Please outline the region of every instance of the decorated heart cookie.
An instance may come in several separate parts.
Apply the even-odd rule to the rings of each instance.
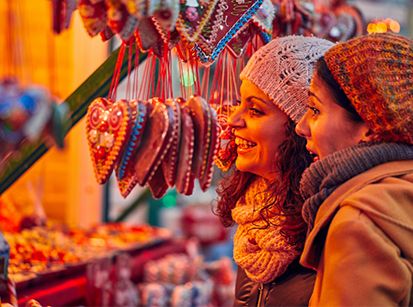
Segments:
[[[124,4],[129,14],[130,14],[140,19],[145,16],[147,16],[147,7],[146,9],[147,4],[145,0],[120,0],[120,2]]]
[[[219,0],[215,0],[198,2],[198,0],[186,0],[184,4],[181,4],[180,13],[178,19],[176,23],[176,27],[179,32],[184,38],[190,42],[195,42],[198,38],[211,16],[218,1]]]
[[[136,153],[135,172],[138,182],[143,187],[154,174],[161,162],[163,157],[169,148],[171,143],[171,139],[169,139],[171,135],[173,125],[170,121],[172,120],[168,111],[167,105],[159,102],[152,106],[149,104],[152,108],[144,133],[142,142]],[[170,111],[173,115],[173,110]]]
[[[165,103],[171,106],[174,112],[175,124],[174,128],[175,132],[174,136],[173,136],[171,145],[162,163],[162,168],[165,179],[167,184],[171,187],[175,185],[176,181],[178,162],[179,147],[181,138],[181,109],[179,103],[172,99],[168,99]]]
[[[269,35],[272,35],[273,23],[275,16],[276,9],[274,5],[271,0],[263,0],[262,4],[261,5],[255,13],[252,18],[252,20],[253,24],[257,26],[260,30],[265,32]]]
[[[134,115],[132,113],[132,122],[133,124],[129,138],[121,159],[117,166],[115,170],[119,189],[122,196],[126,197],[136,185],[138,183],[136,177],[134,168],[135,162],[135,154],[141,142],[145,127],[148,116],[146,104],[141,102],[134,100],[130,102],[131,108],[135,110]]]
[[[154,17],[157,21],[164,31],[170,32],[170,31],[174,30],[177,19],[179,15],[179,10],[180,6],[179,1],[175,0],[149,0],[148,13],[149,15]]]
[[[190,109],[191,113],[190,112],[194,125],[195,136],[194,159],[194,163],[193,168],[196,178],[200,178],[204,176],[208,154],[211,138],[211,127],[212,123],[210,117],[210,108],[206,101],[202,98],[198,96],[194,97],[194,96],[187,101],[185,105]]]
[[[105,4],[103,0],[80,0],[78,6],[79,13],[82,19],[85,28],[88,34],[93,37],[106,28],[106,24],[107,18]]]
[[[205,152],[205,159],[201,173],[199,177],[199,182],[202,190],[205,191],[210,187],[212,179],[213,173],[213,164],[217,153],[218,147],[218,132],[217,117],[216,112],[209,104],[208,106],[210,110],[210,115],[209,117],[211,122],[210,127],[208,152]]]
[[[219,134],[218,150],[214,161],[218,168],[225,172],[229,170],[235,162],[237,155],[237,147],[235,143],[235,137],[232,132],[230,127],[226,127],[225,129],[220,129]]]
[[[129,13],[126,7],[126,5],[118,1],[112,0],[106,0],[107,6],[107,23],[113,32],[119,34],[119,35],[123,41],[128,41],[133,35],[138,25],[138,19],[134,16]]]
[[[178,192],[185,195],[191,195],[194,187],[195,174],[192,170],[192,166],[194,158],[194,141],[195,143],[194,125],[191,117],[189,108],[185,106],[182,106],[181,113],[181,122],[182,126],[181,135],[181,140],[179,148],[178,170],[177,171],[176,187]]]
[[[63,29],[67,29],[70,25],[71,17],[73,13],[76,8],[77,4],[76,0],[54,0],[53,2],[52,0],[53,18],[53,29],[55,33],[59,34]]]
[[[159,57],[162,56],[165,49],[165,43],[163,39],[157,29],[154,22],[151,17],[144,17],[139,23],[137,31],[135,31],[135,35],[138,45],[142,52],[154,51],[152,52]]]
[[[152,194],[153,198],[158,199],[162,198],[165,194],[168,188],[168,184],[166,183],[164,175],[161,167],[158,167],[158,168],[155,173],[152,177],[148,182],[148,186]]]
[[[204,27],[196,42],[196,48],[201,62],[208,64],[212,63],[227,44],[250,19],[262,3],[263,0],[235,0],[231,1],[223,0],[219,0],[210,18]]]
[[[247,48],[247,44],[252,40],[250,39],[254,36],[253,30],[250,24],[246,24],[239,32],[239,33],[230,40],[226,47],[235,58],[238,58],[243,55],[244,52]]]
[[[146,104],[142,102],[138,102],[137,100],[133,100],[129,102],[130,108],[132,110],[132,120],[133,126],[132,126],[130,135],[124,151],[122,157],[119,162],[116,169],[116,174],[119,179],[123,179],[126,173],[126,170],[131,168],[134,159],[134,155],[141,142],[147,119],[147,109]]]
[[[128,103],[125,99],[113,103],[109,100],[104,98],[96,98],[91,104],[88,109],[86,126],[87,138],[95,173],[98,183],[102,184],[106,182],[112,172],[116,162],[117,162],[129,136],[130,120],[131,117]]]

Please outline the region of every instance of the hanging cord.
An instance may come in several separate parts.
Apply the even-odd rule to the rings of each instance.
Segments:
[[[47,34],[48,37],[47,42],[47,47],[48,45],[47,51],[48,55],[47,59],[48,71],[48,82],[49,88],[52,94],[55,95],[57,86],[56,87],[57,81],[56,64],[56,51],[55,38],[52,34],[50,30],[50,27],[48,27]]]
[[[132,46],[133,47],[135,48],[135,55],[134,70],[132,95],[132,99],[138,99],[138,95],[139,77],[139,55],[140,51],[136,42],[134,42]]]
[[[126,46],[123,42],[120,48],[114,72],[108,95],[108,98],[114,101],[116,100],[117,90],[119,82],[121,69],[125,52]]]
[[[8,76],[12,76],[17,77],[18,71],[17,73],[18,59],[18,55],[16,38],[15,31],[17,31],[16,18],[16,13],[13,6],[14,1],[7,1],[6,7],[5,30],[5,35],[6,39],[5,43],[5,47],[9,48],[9,52],[6,52],[5,60],[6,74]]]
[[[131,86],[131,82],[132,76],[131,78],[132,67],[133,43],[132,39],[131,41],[128,42],[128,66],[127,77],[126,90],[126,94],[125,96],[127,100],[131,100],[131,91],[132,93]]]
[[[211,66],[207,66],[209,67],[204,67],[202,71],[203,72],[202,76],[201,91],[201,96],[206,98],[209,97],[210,93],[210,76]]]

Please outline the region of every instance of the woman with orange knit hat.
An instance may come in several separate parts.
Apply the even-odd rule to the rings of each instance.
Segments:
[[[240,90],[241,96],[241,103],[230,117],[228,123],[233,130],[237,147],[234,171],[222,181],[218,189],[219,198],[217,212],[225,225],[238,224],[234,239],[234,259],[239,268],[237,276],[235,306],[306,306],[314,283],[314,272],[303,268],[297,263],[303,247],[306,226],[301,216],[302,201],[298,188],[301,175],[311,159],[305,149],[305,140],[297,135],[294,130],[296,123],[306,111],[305,107],[308,96],[308,89],[314,64],[333,43],[316,37],[289,36],[275,39],[261,48],[253,55],[240,75],[242,82]]]
[[[296,132],[307,139],[307,149],[315,155],[315,162],[304,172],[300,184],[301,195],[306,199],[303,206],[303,216],[308,225],[308,233],[300,263],[317,271],[315,286],[310,301],[310,306],[409,306],[412,302],[413,262],[413,40],[397,35],[385,33],[360,37],[333,46],[317,63],[311,85],[307,112],[297,125]]]

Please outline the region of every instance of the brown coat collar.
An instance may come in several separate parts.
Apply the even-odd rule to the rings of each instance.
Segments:
[[[323,249],[326,235],[331,221],[338,210],[342,201],[350,195],[361,189],[368,184],[375,182],[387,177],[402,175],[413,171],[413,161],[408,160],[406,161],[394,161],[382,164],[372,168],[371,169],[352,178],[337,188],[323,203],[319,208],[317,213],[314,227],[308,235],[305,243],[303,252],[300,259],[300,263],[305,266],[316,269]]]

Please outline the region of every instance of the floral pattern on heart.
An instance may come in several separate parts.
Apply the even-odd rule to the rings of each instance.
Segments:
[[[125,100],[121,100],[112,103],[109,99],[101,98],[96,98],[91,104],[88,109],[86,126],[88,144],[96,178],[98,183],[102,184],[106,182],[112,172],[126,143],[130,129],[131,113],[129,109],[129,103]]]

